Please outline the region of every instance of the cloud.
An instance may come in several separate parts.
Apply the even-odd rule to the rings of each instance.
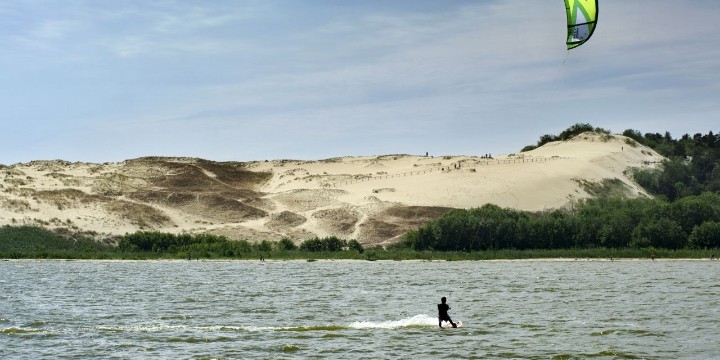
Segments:
[[[163,56],[168,57],[186,55],[220,55],[247,50],[251,42],[242,34],[233,33],[233,29],[242,28],[246,22],[253,22],[254,16],[265,16],[268,12],[268,6],[261,3],[245,2],[241,4],[226,5],[221,3],[211,7],[182,2],[172,2],[164,4],[160,3],[153,6],[134,7],[130,6],[117,11],[104,11],[105,19],[115,24],[115,31],[102,34],[105,47],[112,53],[122,57],[155,56]]]
[[[368,15],[350,19],[334,20],[290,35],[296,47],[288,51],[287,57],[272,74],[243,77],[228,83],[209,84],[194,90],[192,99],[174,108],[173,114],[155,116],[160,121],[235,121],[245,125],[245,119],[262,119],[271,123],[293,124],[322,123],[324,118],[346,119],[353,124],[373,123],[377,119],[422,119],[426,122],[465,120],[482,113],[475,122],[489,124],[496,121],[503,108],[514,108],[513,113],[529,115],[553,105],[559,107],[590,106],[593,101],[621,97],[634,97],[637,103],[649,102],[655,96],[672,97],[685,90],[683,85],[692,85],[691,75],[674,66],[659,68],[652,64],[661,60],[653,59],[641,66],[623,59],[642,59],[643,53],[629,50],[623,55],[616,50],[613,56],[587,58],[588,51],[572,52],[567,65],[560,62],[564,54],[564,15],[560,9],[551,15],[559,24],[520,16],[525,10],[541,18],[551,13],[545,5],[504,3],[491,6],[469,6],[438,14]],[[274,48],[265,48],[255,61],[264,61],[263,54],[273,53]],[[337,134],[348,131],[343,123],[333,126]],[[601,52],[611,51],[604,44],[593,44]],[[562,119],[565,126],[573,119]],[[469,122],[458,126],[474,127]],[[578,105],[565,105],[570,100]],[[675,83],[668,81],[674,75]]]
[[[59,128],[86,129],[88,138],[110,139],[123,134],[117,152],[165,149],[165,154],[188,149],[172,139],[190,139],[201,134],[197,148],[221,150],[211,139],[243,136],[257,142],[258,152],[275,153],[314,148],[313,155],[324,151],[329,156],[369,150],[373,141],[383,142],[385,148],[411,146],[415,141],[461,151],[481,142],[486,152],[491,143],[515,150],[541,134],[560,130],[578,121],[621,130],[629,124],[640,124],[651,130],[710,127],[719,112],[715,97],[720,91],[720,47],[715,36],[720,3],[712,1],[691,2],[686,0],[602,2],[598,29],[588,44],[570,52],[565,51],[565,15],[562,5],[533,1],[465,1],[363,2],[263,1],[234,2],[144,1],[104,2],[74,2],[55,7],[49,2],[4,2],[0,7],[7,25],[0,29],[0,64],[5,70],[0,76],[0,116],[24,121],[5,125],[4,129],[26,135],[29,123],[46,125],[48,134]],[[157,134],[164,139],[149,148],[148,139]],[[312,143],[333,144],[323,148]]]

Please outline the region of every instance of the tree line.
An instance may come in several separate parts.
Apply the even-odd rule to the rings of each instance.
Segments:
[[[655,170],[644,170],[636,171],[634,175],[635,180],[644,188],[656,196],[660,196],[672,201],[688,196],[698,195],[704,192],[720,192],[720,134],[715,134],[711,131],[706,134],[698,133],[692,136],[686,134],[675,140],[667,131],[663,134],[655,133],[641,134],[638,130],[624,130],[623,135],[651,148],[667,158],[663,162],[661,167]]]
[[[68,258],[91,259],[129,259],[167,258],[204,259],[231,258],[251,259],[260,256],[271,256],[279,258],[294,258],[313,257],[336,253],[335,257],[356,257],[366,251],[355,239],[349,241],[335,237],[315,238],[306,240],[297,245],[287,237],[277,241],[264,241],[252,243],[244,240],[231,240],[225,237],[211,234],[177,234],[149,231],[141,231],[127,234],[115,239],[103,241],[96,241],[91,234],[72,233],[59,229],[53,230],[32,226],[6,226],[0,227],[0,258]]]
[[[363,254],[364,248],[355,240],[349,241],[335,237],[315,238],[305,240],[298,247],[290,239],[284,238],[276,242],[266,240],[255,243],[251,243],[245,240],[230,240],[223,236],[208,234],[174,234],[158,232],[136,232],[122,236],[118,243],[118,250],[125,252],[147,252],[177,254],[185,254],[189,257],[224,257],[231,258],[251,254],[259,254],[277,251],[324,252],[353,251]]]
[[[653,248],[676,249],[690,248],[703,249],[720,247],[720,194],[707,192],[697,196],[690,196],[671,203],[664,200],[648,199],[601,198],[578,201],[567,208],[555,210],[548,213],[534,214],[488,204],[479,208],[452,210],[436,220],[408,233],[401,244],[414,250],[455,251],[476,251],[510,249],[524,250],[535,249],[592,248]]]

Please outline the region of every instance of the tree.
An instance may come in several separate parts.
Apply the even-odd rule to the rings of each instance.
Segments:
[[[623,131],[622,135],[632,139],[642,144],[644,143],[644,139],[641,132],[637,130],[629,129],[625,129],[627,130]]]
[[[558,138],[561,140],[567,140],[575,136],[585,132],[591,132],[597,130],[591,124],[587,123],[576,123],[565,130],[561,132]]]
[[[263,252],[267,252],[272,251],[273,245],[273,243],[269,241],[265,240],[264,240],[257,244],[257,246],[259,251]]]
[[[353,250],[356,251],[361,254],[364,253],[364,249],[362,245],[356,240],[353,239],[353,240],[348,241],[347,245],[348,245],[349,250]]]
[[[663,218],[647,221],[638,225],[633,232],[632,243],[634,247],[646,247],[650,246],[658,248],[675,249],[681,249],[687,245],[687,236],[682,230],[681,226],[676,222],[664,217]]]
[[[690,235],[689,240],[691,246],[702,249],[703,248],[720,248],[720,222],[710,221],[695,227]]]
[[[633,177],[636,182],[643,188],[647,191],[652,194],[660,194],[659,183],[659,179],[663,171],[654,169],[638,169],[633,172]]]
[[[330,251],[332,252],[337,251],[341,251],[347,244],[345,240],[342,240],[334,236],[333,236],[322,239],[322,244],[325,251]]]
[[[322,242],[319,238],[315,238],[306,240],[302,242],[299,248],[302,251],[315,252],[319,252],[324,250],[324,246]]]
[[[298,249],[297,248],[297,247],[289,238],[285,237],[283,237],[277,244],[276,246],[278,250],[290,251]]]
[[[669,210],[672,218],[676,220],[681,226],[684,232],[688,234],[692,231],[694,227],[710,220],[718,220],[720,216],[720,197],[716,194],[707,193],[702,196],[695,196],[682,198],[671,204]]]
[[[683,184],[691,184],[691,178],[689,168],[685,165],[684,161],[676,158],[676,159],[667,160],[663,161],[663,171],[658,180],[658,189],[659,193],[666,196],[669,201],[674,201],[681,195],[679,192],[678,183]]]

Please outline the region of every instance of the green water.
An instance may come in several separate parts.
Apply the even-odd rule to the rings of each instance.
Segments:
[[[48,358],[163,359],[297,359],[500,358],[546,359],[704,359],[720,357],[720,261],[548,261],[432,262],[296,261],[259,263],[254,262],[118,261],[2,261],[0,269],[0,359]],[[464,321],[461,329],[438,329],[435,310],[441,296],[447,296],[453,319]]]

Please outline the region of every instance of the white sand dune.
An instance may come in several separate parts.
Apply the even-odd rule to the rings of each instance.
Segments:
[[[392,155],[338,158],[316,161],[279,160],[227,164],[187,158],[146,158],[117,163],[96,164],[42,161],[0,167],[0,225],[29,224],[96,232],[99,237],[109,237],[139,230],[222,234],[234,239],[276,240],[286,236],[298,242],[316,236],[338,236],[368,244],[394,241],[404,232],[440,215],[449,208],[471,208],[490,203],[526,211],[541,211],[562,207],[571,201],[591,196],[592,185],[614,179],[614,186],[626,196],[648,196],[627,174],[628,169],[655,166],[663,158],[652,150],[622,136],[585,133],[567,141],[550,143],[526,153],[496,155],[491,159],[474,156],[432,156]]]

